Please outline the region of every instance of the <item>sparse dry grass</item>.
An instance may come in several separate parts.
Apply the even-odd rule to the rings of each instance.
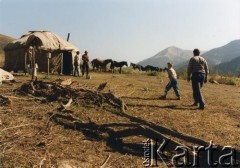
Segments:
[[[96,89],[100,83],[108,82],[107,86],[104,91],[110,90],[116,95],[122,98],[128,107],[128,110],[123,114],[115,109],[106,109],[93,106],[78,104],[74,104],[69,111],[60,113],[58,117],[53,120],[50,119],[52,113],[55,113],[59,103],[55,102],[42,104],[38,101],[13,98],[13,110],[5,106],[0,106],[0,167],[55,167],[68,164],[83,167],[100,167],[109,156],[106,167],[142,167],[142,158],[143,154],[142,143],[148,138],[159,138],[158,135],[143,130],[139,125],[146,125],[166,136],[185,145],[200,145],[187,137],[193,137],[207,143],[211,140],[215,143],[222,146],[226,145],[230,145],[240,151],[240,130],[239,118],[240,110],[240,87],[235,86],[219,85],[209,83],[205,85],[203,89],[206,102],[206,110],[202,111],[198,110],[194,107],[189,106],[192,102],[192,92],[190,83],[183,80],[179,80],[179,84],[182,98],[180,101],[176,100],[173,91],[170,92],[167,100],[158,100],[159,96],[163,94],[164,88],[168,81],[166,74],[161,73],[156,76],[149,76],[144,73],[110,74],[109,73],[91,73],[92,79],[88,80],[83,78],[70,77],[83,85]],[[27,99],[27,96],[14,95],[13,89],[18,88],[22,83],[16,83],[11,86],[7,84],[0,86],[0,91],[2,95],[9,96],[13,96]],[[28,81],[30,77],[19,76],[16,80],[24,82]],[[76,121],[61,118],[61,115],[74,117]],[[47,80],[54,80],[60,77],[58,76],[50,76]],[[69,78],[69,76],[60,76],[62,78]],[[39,80],[45,77],[40,75]]]
[[[214,81],[216,81],[220,84],[233,85],[240,86],[240,78],[235,77],[231,76],[233,77],[228,76],[212,75],[209,80],[210,82],[214,83]]]

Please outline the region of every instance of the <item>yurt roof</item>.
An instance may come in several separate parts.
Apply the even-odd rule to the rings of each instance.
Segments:
[[[25,34],[21,36],[22,37],[9,43],[4,47],[4,50],[12,50],[20,48],[25,48],[29,47],[35,40],[36,46],[37,44],[38,49],[46,51],[57,51],[55,50],[64,51],[70,51],[75,50],[73,51],[78,51],[78,48],[73,45],[59,36],[52,32],[46,31],[30,31]]]

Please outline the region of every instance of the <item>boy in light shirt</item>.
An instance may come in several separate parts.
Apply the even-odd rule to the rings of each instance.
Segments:
[[[178,100],[182,99],[181,98],[179,92],[177,77],[176,71],[173,69],[173,65],[171,63],[167,63],[168,68],[167,72],[168,70],[168,76],[170,81],[169,82],[166,86],[165,89],[165,94],[162,96],[161,97],[162,99],[166,99],[166,97],[168,93],[168,91],[172,88],[173,88]]]

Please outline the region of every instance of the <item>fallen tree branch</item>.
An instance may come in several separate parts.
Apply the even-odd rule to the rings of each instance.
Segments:
[[[34,96],[28,93],[26,93],[20,90],[17,90],[18,92],[26,96],[30,97],[32,98],[28,100],[36,100],[40,101],[47,100],[45,98],[37,97]],[[20,98],[23,99],[24,101],[24,98]],[[26,98],[26,100],[27,100],[27,99]]]
[[[114,106],[120,108],[121,112],[126,112],[124,111],[128,109],[127,108],[126,104],[122,101],[123,100],[112,93],[110,91],[109,93],[105,93],[103,94],[104,96],[108,102],[109,103]]]
[[[47,130],[49,123],[52,117],[58,113],[52,113],[48,119],[46,123],[45,130]]]
[[[5,128],[0,131],[1,132],[8,131],[6,130],[13,129],[23,127],[28,126],[33,124],[22,124],[24,125],[20,125],[11,127]]]
[[[103,163],[100,168],[105,168],[106,165],[110,157],[110,153]]]
[[[68,104],[65,104],[61,103],[61,107],[64,109],[68,109],[71,105],[73,100],[71,97],[68,102],[66,103]]]
[[[6,96],[6,97],[14,99],[22,100],[26,101],[33,100],[37,100],[35,99],[39,100],[43,100],[44,99],[40,99],[35,97],[29,98],[25,98],[13,96]]]

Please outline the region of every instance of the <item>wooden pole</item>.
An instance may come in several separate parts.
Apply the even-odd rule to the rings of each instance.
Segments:
[[[32,64],[32,79],[34,82],[35,78],[34,76],[35,72],[35,46],[31,47],[32,49],[32,62],[31,60]]]
[[[46,59],[48,60],[47,65],[48,63],[47,67],[48,65],[47,76],[49,76],[49,57]]]
[[[61,53],[61,71],[60,75],[64,74],[63,73],[63,53]]]
[[[50,70],[50,62],[51,56],[51,52],[48,52],[47,54],[48,64],[47,62],[48,66],[47,64],[48,68],[47,76],[49,76]]]
[[[26,50],[25,52],[24,62],[24,66],[25,76],[27,73],[27,54],[28,54]]]
[[[69,34],[68,32],[67,41],[69,41],[70,36],[70,32]]]

